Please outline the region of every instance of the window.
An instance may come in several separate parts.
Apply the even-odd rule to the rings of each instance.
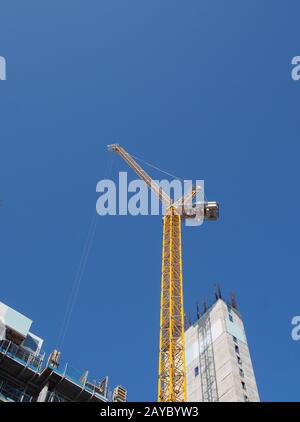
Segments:
[[[245,402],[249,402],[249,400],[248,396],[244,394],[244,400]]]
[[[199,375],[199,367],[198,366],[194,368],[194,371],[195,377]]]
[[[243,390],[246,390],[246,386],[244,381],[241,381],[241,383]]]
[[[243,369],[240,368],[239,370],[240,376],[244,378],[244,373]]]
[[[237,360],[239,365],[242,365],[242,361],[240,357],[241,356],[237,356]]]
[[[236,343],[238,343],[238,341],[236,337],[234,335],[233,337],[233,341]]]
[[[239,350],[239,348],[236,344],[235,347],[235,351],[238,355],[240,353]]]
[[[229,319],[232,323],[233,322],[233,318],[232,315],[229,314]]]

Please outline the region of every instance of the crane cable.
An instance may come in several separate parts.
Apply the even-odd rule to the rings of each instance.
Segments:
[[[97,226],[98,221],[97,214],[93,213],[87,236],[77,270],[72,287],[71,288],[69,297],[65,312],[58,339],[58,350],[60,351],[64,343],[76,303],[81,284],[88,259],[93,243],[95,237]],[[111,174],[114,157],[112,155],[111,158],[108,162],[106,172],[106,178],[108,178]]]
[[[152,168],[163,173],[181,181],[183,181],[183,179],[178,176],[172,174],[165,171],[150,163],[130,153],[131,156],[137,160],[142,162]]]
[[[167,175],[173,177],[173,178],[182,181],[180,182],[184,182],[184,179],[178,176],[172,174],[163,170],[156,166],[134,155],[130,153],[131,156],[137,160],[144,163],[145,164],[150,167]],[[207,197],[206,199],[205,190],[204,193],[204,199],[206,203],[207,201]]]

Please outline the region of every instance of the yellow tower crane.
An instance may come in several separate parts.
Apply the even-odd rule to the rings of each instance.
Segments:
[[[192,201],[199,190],[199,186],[194,187],[193,190],[175,203],[148,174],[142,169],[128,152],[118,144],[108,145],[108,150],[118,153],[136,173],[159,198],[165,207],[166,211],[163,220],[162,272],[161,285],[160,331],[159,367],[158,386],[158,402],[183,402],[187,401],[186,392],[185,347],[184,340],[184,309],[183,302],[182,269],[181,228],[181,218],[197,218],[197,205],[192,205]],[[214,220],[218,219],[219,208],[217,202],[206,202],[201,207],[203,219],[208,220]]]

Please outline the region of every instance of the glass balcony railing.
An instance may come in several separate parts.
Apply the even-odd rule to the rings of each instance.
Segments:
[[[108,389],[108,381],[107,376],[100,381],[92,381],[88,379],[88,372],[82,372],[74,368],[68,364],[63,364],[55,365],[44,360],[44,353],[37,356],[27,350],[23,347],[15,344],[11,341],[5,339],[0,341],[0,353],[13,359],[36,372],[41,374],[43,370],[48,367],[70,381],[76,384],[94,396],[103,401],[112,401],[112,394]],[[59,401],[64,400],[56,394],[49,401]],[[27,401],[28,396],[25,394],[24,399],[20,400],[11,398],[11,400],[18,401]]]
[[[55,391],[51,391],[53,392],[48,392],[46,399],[46,402],[67,402],[67,400]]]
[[[19,346],[8,340],[3,340],[1,341],[0,342],[0,352],[9,356],[32,368],[34,370],[38,370],[41,368],[43,361],[43,356],[36,356],[27,350],[20,346]]]
[[[87,379],[87,373],[83,373],[68,364],[62,366],[60,363],[59,367],[49,366],[53,369],[63,377],[69,380],[82,387],[87,391],[96,396],[100,399],[107,399],[107,385],[108,381],[105,377],[101,382],[91,381]]]
[[[19,389],[8,382],[3,380],[0,380],[0,396],[4,398],[4,399],[8,401],[19,402],[29,402],[33,401],[33,397],[27,394],[23,391],[24,390]]]

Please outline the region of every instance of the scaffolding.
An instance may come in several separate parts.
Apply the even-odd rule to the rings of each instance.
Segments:
[[[210,318],[209,314],[204,314],[199,321],[198,326],[198,342],[199,346],[200,366],[201,381],[202,393],[202,401],[207,402],[215,402],[219,401],[218,394],[215,364],[214,357],[214,353],[213,349],[211,327]]]

